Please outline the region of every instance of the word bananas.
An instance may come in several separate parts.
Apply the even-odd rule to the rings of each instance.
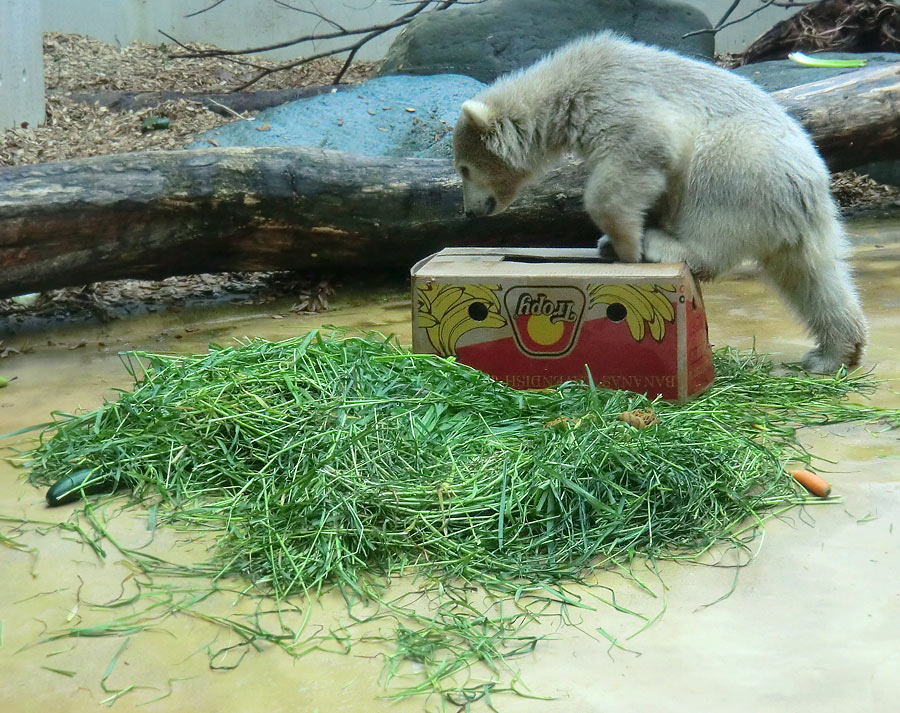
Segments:
[[[498,328],[506,325],[506,320],[500,313],[500,303],[496,293],[500,289],[500,285],[445,285],[433,284],[418,287],[417,325],[426,330],[430,342],[438,354],[445,356],[454,355],[459,338],[468,331],[478,328]]]
[[[635,341],[642,341],[648,326],[651,337],[658,342],[664,338],[666,330],[666,322],[673,322],[675,315],[673,304],[666,292],[675,293],[674,285],[637,285],[621,284],[619,285],[589,285],[588,289],[591,297],[591,307],[600,304],[614,305],[619,304],[625,308],[624,318]]]

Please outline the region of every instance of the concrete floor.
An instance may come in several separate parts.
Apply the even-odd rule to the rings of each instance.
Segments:
[[[732,588],[733,568],[663,564],[660,579],[645,573],[656,599],[611,572],[597,575],[596,583],[615,587],[619,601],[652,616],[665,609],[659,621],[626,643],[641,655],[613,649],[595,632],[598,626],[620,637],[638,629],[639,622],[603,606],[580,616],[580,626],[562,626],[529,657],[516,659],[524,684],[549,701],[507,696],[494,698],[499,711],[595,712],[678,711],[829,713],[897,711],[900,691],[900,446],[897,432],[874,433],[856,426],[811,430],[803,438],[817,454],[835,461],[828,477],[843,503],[793,512],[786,520],[769,522],[757,559],[740,571],[736,591],[726,600],[704,608]],[[410,340],[409,308],[401,291],[375,295],[366,305],[347,302],[319,318],[290,314],[289,303],[256,307],[226,307],[125,320],[103,326],[75,326],[4,338],[9,345],[31,350],[0,361],[0,374],[19,377],[0,393],[0,433],[47,420],[50,411],[97,407],[111,388],[130,386],[116,353],[127,348],[202,352],[208,343],[251,334],[278,340],[324,323],[375,329]],[[211,623],[178,615],[130,638],[104,685],[111,690],[137,686],[115,703],[113,710],[171,711],[362,712],[423,710],[422,698],[393,703],[380,697],[382,662],[377,647],[354,649],[349,656],[316,652],[296,661],[278,651],[251,652],[234,672],[210,671],[206,651],[217,630]],[[15,713],[50,710],[93,711],[112,694],[103,690],[103,677],[124,640],[117,637],[65,639],[34,647],[42,632],[91,615],[86,603],[110,601],[133,585],[113,551],[102,566],[88,549],[54,531],[19,538],[40,551],[37,557],[0,545],[0,711]],[[779,359],[796,361],[810,345],[799,326],[765,285],[745,274],[710,285],[704,292],[714,345],[755,346]],[[900,243],[896,224],[854,224],[858,244],[853,262],[871,324],[871,344],[865,360],[883,380],[900,378]],[[25,484],[12,466],[0,461],[0,515],[55,521],[66,520],[72,507],[46,509],[43,492]],[[147,543],[146,514],[129,510],[111,520],[108,526],[124,543]],[[184,546],[185,536],[159,530],[153,550],[179,559],[204,558],[202,543]],[[882,388],[873,400],[882,406],[900,407],[896,383]],[[344,602],[330,595],[315,609],[320,617],[339,616]],[[233,599],[222,597],[209,603],[210,613],[233,612]],[[10,534],[11,524],[0,522],[0,534]],[[232,644],[220,633],[215,647]]]

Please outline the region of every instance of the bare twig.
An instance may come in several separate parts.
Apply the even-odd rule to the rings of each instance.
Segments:
[[[742,0],[733,0],[732,4],[728,7],[722,16],[716,24],[715,27],[718,28],[722,26],[726,22]]]
[[[734,0],[714,27],[701,29],[684,34],[683,38],[704,34],[715,34],[724,29],[744,21],[769,7],[803,6],[807,3],[779,3],[774,0],[763,0],[761,5],[738,19],[728,21],[730,17],[742,0]]]
[[[299,8],[286,2],[283,0],[273,0],[274,3],[280,6],[297,12],[315,17],[343,32],[348,32],[345,27],[316,11]]]
[[[412,7],[391,21],[358,28],[347,28],[332,20],[316,10],[308,10],[294,6],[285,0],[272,0],[278,5],[317,18],[334,28],[324,32],[316,32],[280,42],[237,50],[218,49],[200,50],[193,49],[160,30],[161,34],[183,49],[183,53],[172,54],[172,58],[185,59],[211,57],[223,57],[258,70],[250,80],[231,91],[240,91],[273,73],[294,68],[321,58],[349,53],[333,80],[333,84],[338,84],[344,76],[361,48],[371,40],[389,31],[406,25],[416,16],[430,8],[434,11],[441,11],[457,4],[479,4],[485,0],[402,0],[392,4],[398,6],[408,5]],[[261,53],[313,42],[358,37],[355,41],[345,45],[315,53],[268,68],[234,59],[238,56]],[[195,13],[206,12],[225,0],[218,0],[215,4]]]
[[[223,60],[254,69],[260,70],[264,69],[264,67],[256,63],[231,56],[223,55]],[[162,30],[158,30],[159,33],[175,44],[189,52],[193,52],[193,49]],[[174,58],[182,57],[182,55],[170,55]]]
[[[238,50],[215,49],[196,51],[173,55],[176,58],[191,58],[255,54],[284,48],[300,44],[376,32],[380,33],[406,24],[415,16],[433,4],[435,0],[421,0],[416,2],[414,8],[390,22],[349,30],[343,29],[330,32],[309,34],[280,42]]]
[[[248,121],[256,121],[255,117],[250,116],[250,117],[244,115],[233,110],[229,107],[216,101],[210,97],[208,101],[215,105],[219,107],[227,113],[232,115],[238,119]]]
[[[186,15],[185,14],[185,18],[189,18],[194,17],[207,12],[211,10],[225,2],[225,0],[216,0],[212,4],[206,7]]]

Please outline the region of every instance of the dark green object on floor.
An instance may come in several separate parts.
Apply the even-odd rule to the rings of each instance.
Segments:
[[[94,474],[94,469],[86,468],[59,479],[47,492],[46,499],[49,506],[57,506],[77,501],[87,495],[111,492],[115,488],[108,478]]]

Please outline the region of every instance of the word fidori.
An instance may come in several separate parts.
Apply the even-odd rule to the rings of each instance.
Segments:
[[[545,315],[550,317],[552,322],[564,321],[569,322],[575,322],[578,318],[578,313],[576,309],[574,300],[558,299],[549,299],[545,293],[532,294],[524,291],[519,297],[514,312],[513,318],[525,315]]]
[[[650,375],[642,376],[628,375],[623,376],[609,375],[595,378],[595,383],[606,388],[631,390],[642,394],[645,390],[659,389],[664,387],[677,388],[677,378],[673,375]],[[556,386],[566,381],[585,381],[584,375],[563,376],[559,375],[527,375],[515,374],[495,377],[506,382],[512,387],[518,389],[541,389]]]

